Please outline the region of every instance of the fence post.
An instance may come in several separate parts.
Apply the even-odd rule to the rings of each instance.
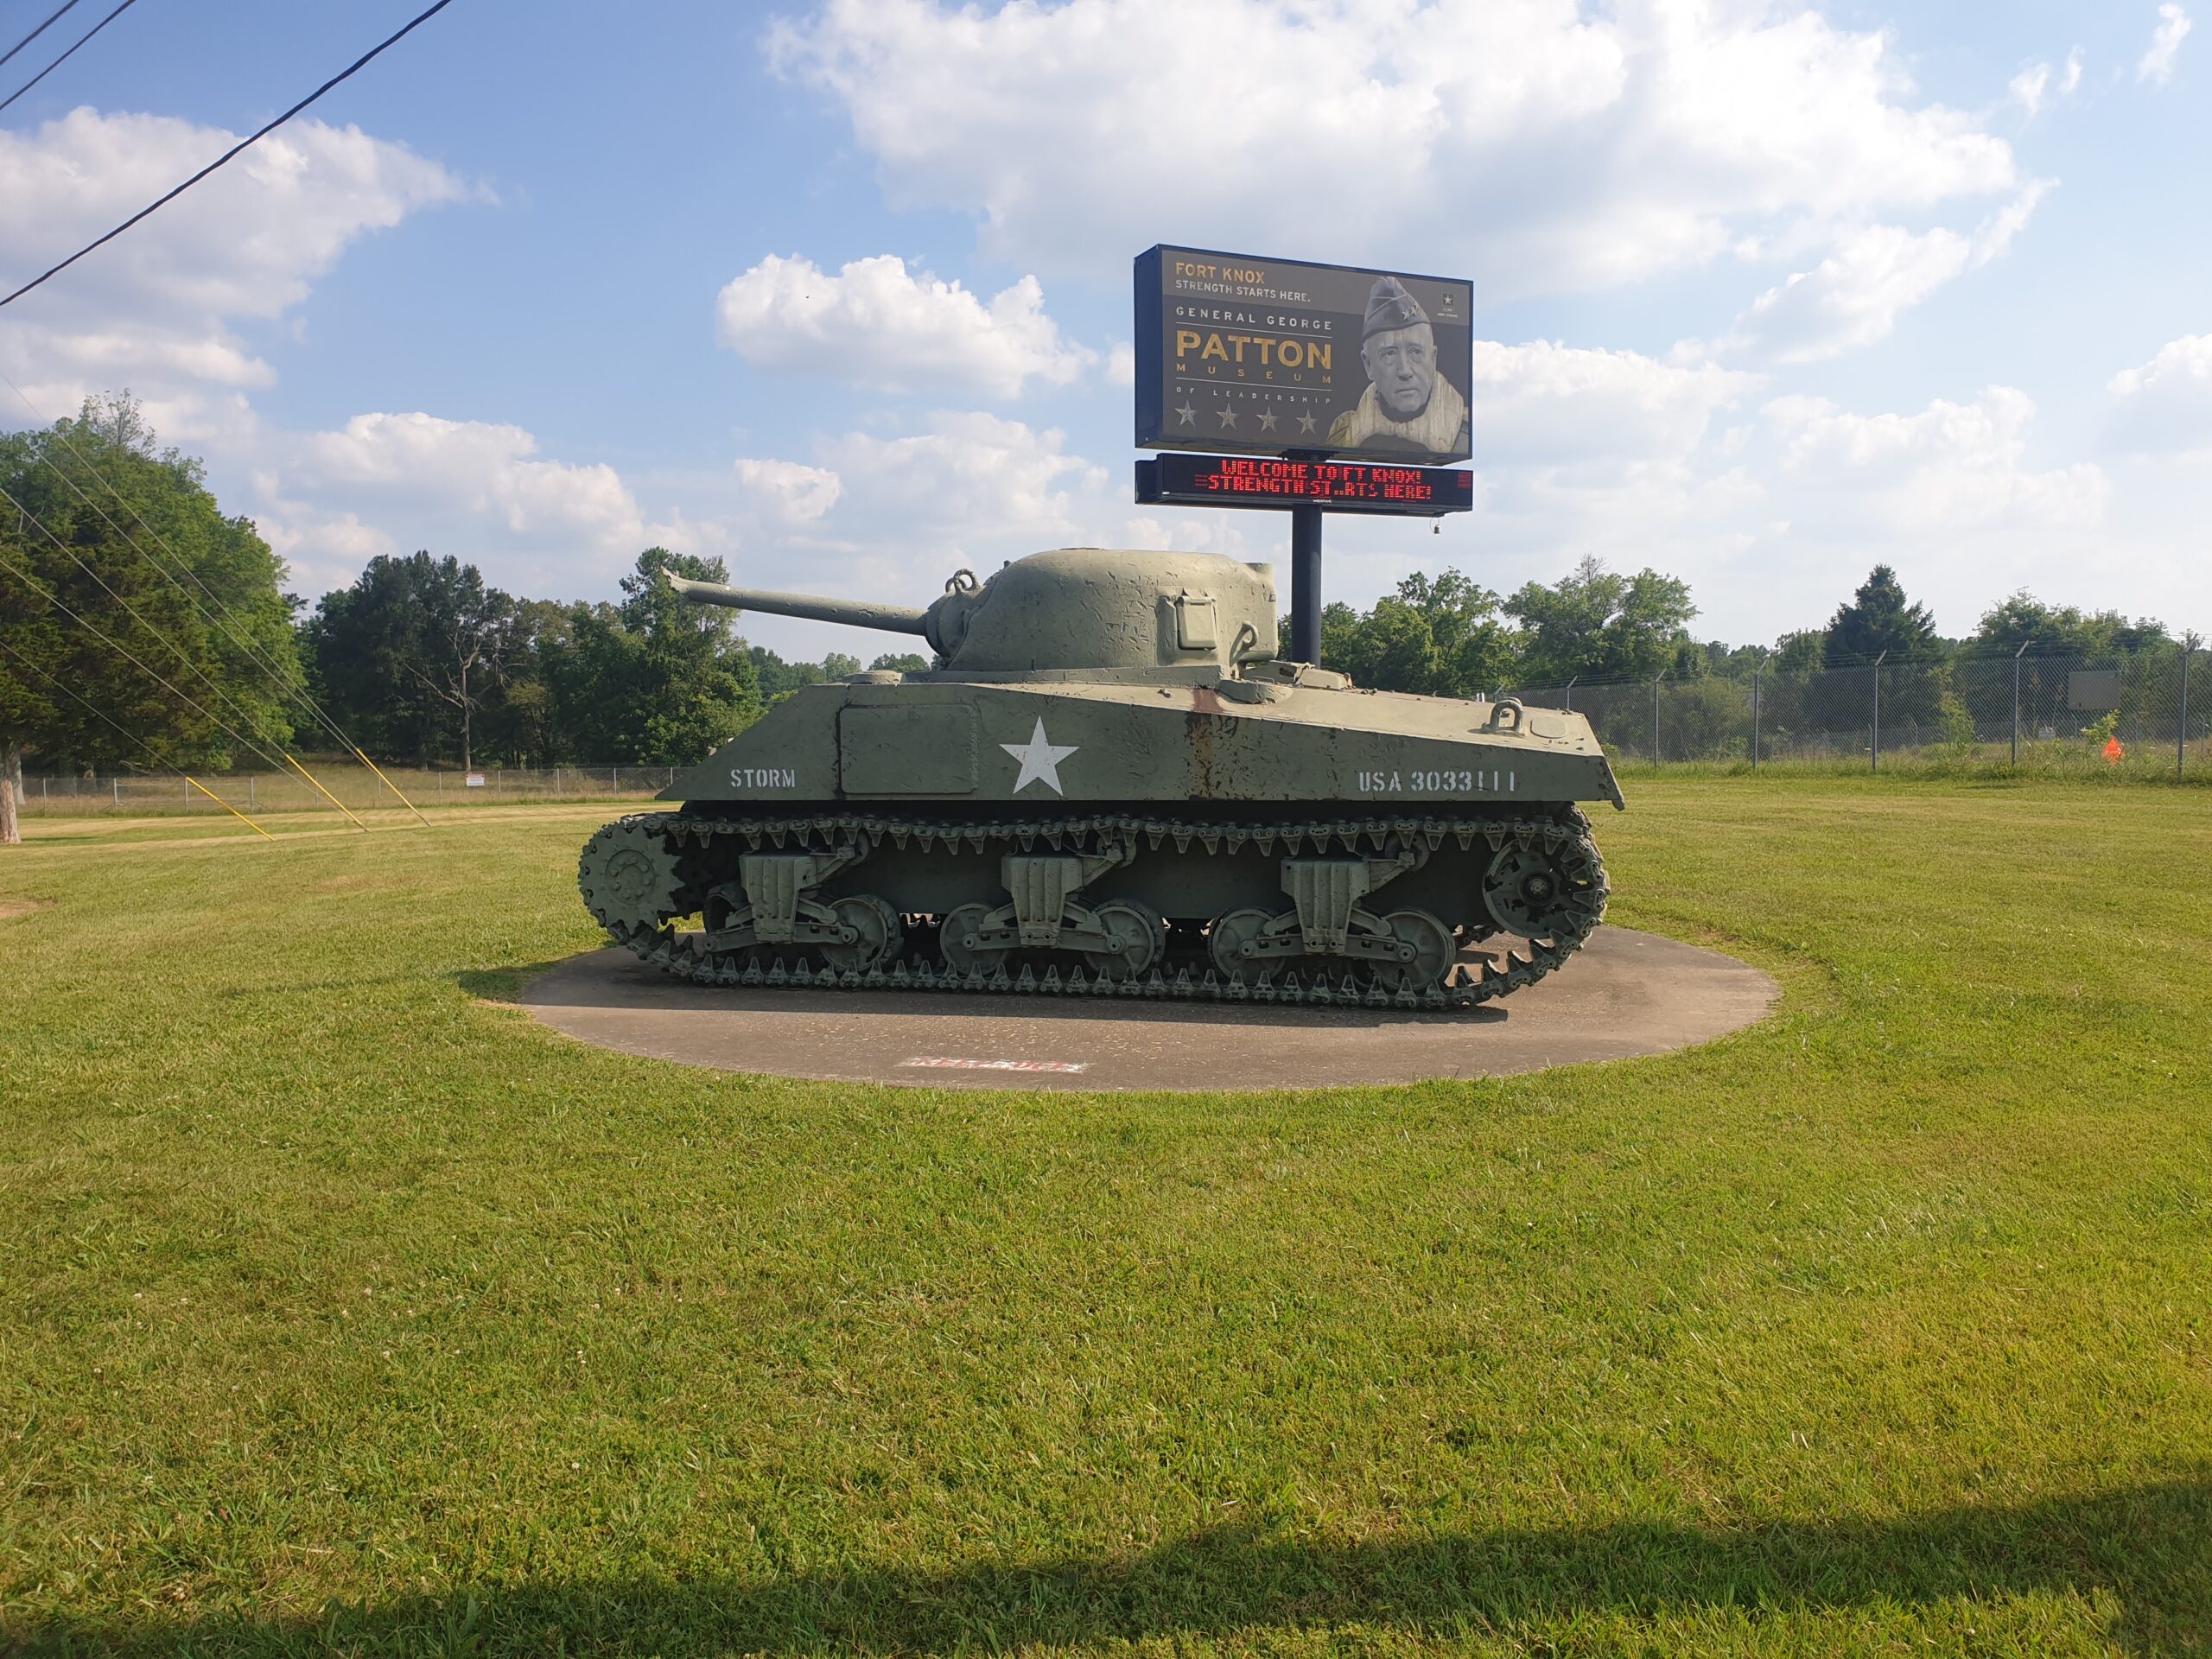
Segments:
[[[2024,641],[2016,652],[2013,660],[2014,672],[2012,712],[2012,765],[2016,770],[2019,763],[2018,751],[2020,729],[2021,659],[2030,642]]]
[[[1655,768],[1662,764],[1660,737],[1661,707],[1660,703],[1661,688],[1666,671],[1662,670],[1654,681],[1653,699],[1654,722],[1653,742],[1653,761]]]
[[[1564,689],[1565,702],[1564,706],[1566,712],[1573,712],[1572,697],[1572,690],[1573,685],[1580,677],[1578,674],[1570,678]]]
[[[120,808],[120,781],[119,777],[111,777],[111,787],[114,807]]]
[[[2197,635],[2185,632],[2183,641],[2180,676],[2177,748],[2177,778],[2179,781],[2184,774],[2185,762],[2190,659],[2198,643]]]
[[[248,777],[249,794],[249,809],[255,809],[257,805],[255,796],[256,779],[250,773]]]
[[[1870,771],[1878,772],[1880,723],[1880,670],[1888,652],[1885,649],[1878,655],[1872,666],[1872,708],[1870,752]]]
[[[1761,709],[1760,705],[1762,668],[1754,666],[1751,707],[1752,718],[1751,748],[1751,768],[1756,772],[1759,762]]]

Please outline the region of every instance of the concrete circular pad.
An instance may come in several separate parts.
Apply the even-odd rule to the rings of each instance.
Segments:
[[[711,988],[674,979],[613,948],[570,959],[531,982],[519,1000],[538,1020],[588,1042],[642,1056],[724,1070],[824,1080],[996,1089],[1220,1090],[1376,1084],[1501,1075],[1567,1064],[1654,1054],[1711,1039],[1757,1021],[1779,994],[1770,976],[1731,957],[1640,931],[1603,926],[1563,969],[1498,1002],[1454,1014],[936,993]]]

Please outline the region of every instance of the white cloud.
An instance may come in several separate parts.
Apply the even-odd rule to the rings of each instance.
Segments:
[[[786,461],[741,458],[734,463],[735,472],[748,496],[768,518],[785,524],[803,524],[817,521],[836,504],[842,488],[840,476],[835,471]]]
[[[2115,448],[2150,454],[2205,455],[2212,453],[2212,334],[2183,336],[2165,344],[2146,364],[2115,374],[2107,387],[2115,402],[2110,435]]]
[[[2008,86],[2007,95],[2011,101],[2020,105],[2031,118],[2040,111],[2053,73],[2050,65],[2046,62],[2037,62],[2023,70],[2013,78]]]
[[[2048,188],[2036,182],[1967,236],[1940,226],[1918,234],[1886,224],[1866,226],[1842,238],[1834,252],[1811,270],[1794,274],[1756,300],[1716,349],[1779,363],[1802,363],[1830,358],[1888,337],[1903,311],[1922,302],[1950,281],[2003,255]]]
[[[1514,346],[1480,340],[1474,353],[1477,465],[1479,470],[1494,462],[1538,466],[1552,470],[1680,463],[1703,442],[1713,416],[1757,390],[1758,377],[1709,365],[1672,365],[1633,353],[1577,348],[1541,340]]]
[[[2158,9],[2159,21],[2154,29],[2152,41],[2138,64],[2136,78],[2139,82],[2152,82],[2163,86],[2171,79],[2178,49],[2194,25],[2180,3],[2162,3]]]
[[[1002,397],[1017,397],[1032,378],[1051,385],[1066,385],[1096,360],[1096,353],[1066,340],[1044,309],[1041,284],[1029,275],[985,302],[961,285],[908,270],[902,258],[887,254],[850,262],[832,276],[804,258],[771,256],[723,287],[716,302],[717,338],[756,368],[791,374],[826,375],[853,384],[893,391],[967,391]]]
[[[1844,411],[1825,399],[1795,395],[1773,400],[1762,413],[1779,453],[1777,484],[1783,492],[1821,504],[1818,517],[1799,518],[1802,533],[1824,539],[1872,535],[1923,539],[1970,531],[2072,529],[2095,524],[2110,493],[2101,470],[2089,462],[2037,471],[2027,461],[2028,437],[2035,412],[2032,400],[2017,389],[1993,385],[1968,404],[1936,399],[1918,413],[1862,415]]]
[[[1969,114],[1918,101],[1884,33],[1843,30],[1810,10],[1696,2],[1592,10],[1562,0],[1417,8],[1408,1],[1090,0],[983,10],[925,0],[832,0],[816,18],[770,30],[770,61],[842,103],[894,203],[975,213],[987,253],[1045,269],[1095,270],[1161,237],[1389,261],[1417,257],[1471,267],[1490,293],[1598,288],[1635,280],[1775,240],[1818,245],[1827,227],[1925,211],[2018,188],[2011,148]]]
[[[265,468],[264,490],[276,535],[301,537],[306,545],[325,549],[349,544],[335,527],[353,526],[351,545],[377,550],[426,546],[478,559],[497,554],[490,578],[538,593],[543,582],[601,586],[649,544],[695,552],[722,551],[729,543],[722,525],[677,514],[650,519],[616,470],[602,463],[569,463],[539,458],[537,438],[516,425],[449,420],[418,412],[359,414],[337,430],[266,440],[264,447],[283,457]]]
[[[2049,103],[2062,101],[2072,96],[2081,86],[2083,70],[2082,52],[2078,47],[2070,51],[2063,69],[2056,72],[2048,62],[2040,61],[2031,64],[2017,74],[2008,85],[2007,100],[2019,106],[2030,118],[2038,115]],[[2058,77],[2055,90],[2052,85],[2054,73]]]
[[[874,525],[887,537],[920,535],[938,548],[1033,550],[1047,538],[1075,535],[1082,523],[1075,493],[1098,490],[1108,477],[1103,469],[1066,452],[1065,434],[1057,429],[1037,431],[1022,423],[972,411],[933,413],[922,433],[886,439],[855,431],[827,444],[826,454],[848,483],[837,521]]]
[[[69,412],[86,394],[129,386],[144,397],[165,438],[190,443],[237,430],[242,404],[211,393],[268,386],[274,375],[232,333],[236,321],[276,317],[297,304],[353,241],[418,210],[472,194],[451,172],[398,144],[305,119],[264,140],[203,183],[0,314],[0,364],[48,416]],[[238,135],[167,117],[102,113],[86,106],[31,131],[0,131],[0,207],[11,273],[30,274],[56,263],[175,184],[189,165],[219,154]]]

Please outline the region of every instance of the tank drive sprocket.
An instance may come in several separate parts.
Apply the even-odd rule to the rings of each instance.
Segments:
[[[579,887],[594,917],[606,928],[653,928],[685,912],[677,855],[663,834],[643,818],[626,818],[604,827],[586,842],[579,859]]]

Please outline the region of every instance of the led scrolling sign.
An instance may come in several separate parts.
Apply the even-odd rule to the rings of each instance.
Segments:
[[[1472,510],[1471,473],[1464,469],[1426,466],[1235,456],[1169,454],[1137,461],[1136,499],[1140,504],[1271,508],[1310,505],[1332,512],[1433,516]]]

